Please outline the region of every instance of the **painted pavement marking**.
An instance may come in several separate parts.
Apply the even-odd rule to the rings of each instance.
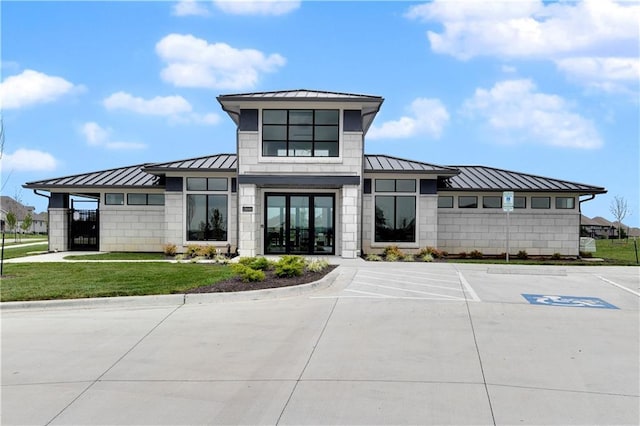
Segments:
[[[358,270],[348,286],[336,295],[316,296],[311,298],[336,298],[385,299],[451,301],[472,301],[477,302],[481,301],[473,289],[459,271],[452,271],[448,273],[436,273],[411,270],[389,268],[384,271],[370,270]]]
[[[574,296],[556,295],[528,294],[522,294],[523,297],[531,304],[552,306],[573,307],[608,309],[619,309],[619,308],[599,298],[595,297]]]
[[[639,297],[640,297],[640,293],[639,293],[624,286],[607,279],[601,276],[597,275],[594,275],[598,278],[603,281],[619,288],[623,290],[631,293]]]

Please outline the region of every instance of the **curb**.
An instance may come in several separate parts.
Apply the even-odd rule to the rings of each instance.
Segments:
[[[330,287],[339,275],[339,266],[318,281],[294,286],[235,292],[177,294],[161,295],[92,298],[57,300],[4,302],[0,303],[0,311],[34,309],[49,310],[47,309],[70,308],[85,309],[107,307],[154,307],[220,303],[248,301],[270,300],[287,297],[295,297]]]

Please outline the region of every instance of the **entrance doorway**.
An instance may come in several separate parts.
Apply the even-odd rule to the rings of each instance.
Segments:
[[[97,251],[99,247],[99,219],[98,210],[79,210],[71,209],[69,212],[69,250],[72,251],[84,250],[89,251]]]
[[[334,218],[334,194],[292,194],[270,193],[265,195],[265,254],[324,254],[329,255],[335,253]]]

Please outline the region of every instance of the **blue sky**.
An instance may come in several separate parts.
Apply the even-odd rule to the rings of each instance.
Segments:
[[[1,2],[2,36],[0,97],[5,134],[2,160],[2,195],[18,196],[39,211],[46,210],[46,200],[21,187],[24,182],[142,163],[166,161],[235,151],[235,127],[214,98],[220,94],[295,89],[325,90],[384,96],[385,101],[367,137],[366,153],[391,155],[443,165],[484,165],[606,187],[609,192],[583,205],[583,214],[613,219],[608,209],[615,195],[626,198],[632,214],[624,222],[640,226],[639,174],[640,6],[637,2],[592,1],[551,3],[534,1],[488,2],[461,1],[405,2],[236,1],[130,2],[28,2],[6,1]]]

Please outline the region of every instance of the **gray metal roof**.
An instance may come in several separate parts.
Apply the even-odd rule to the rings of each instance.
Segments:
[[[507,190],[533,192],[568,192],[584,194],[593,194],[606,193],[606,189],[599,187],[483,166],[441,166],[384,155],[365,155],[364,164],[365,173],[407,173],[430,174],[439,176],[438,189],[442,191],[502,191]],[[214,171],[235,172],[237,168],[237,156],[233,154],[221,154],[163,163],[149,163],[70,176],[25,183],[24,188],[48,190],[66,188],[141,188],[163,187],[161,175],[168,171],[194,171],[209,172]]]
[[[483,166],[450,166],[460,171],[458,175],[441,180],[438,185],[438,190],[473,191],[502,191],[506,190],[513,191],[542,192],[573,192],[589,194],[607,193],[605,188],[578,183],[506,170]]]
[[[22,187],[36,189],[63,188],[82,188],[119,187],[123,188],[130,187],[160,187],[160,177],[142,171],[145,164],[131,166],[81,174],[30,182],[28,182]]]
[[[336,92],[300,89],[294,90],[274,91],[245,93],[222,95],[218,96],[218,101],[241,100],[279,101],[286,100],[322,100],[357,101],[373,101],[382,102],[383,98],[379,96]]]
[[[364,168],[365,172],[378,172],[401,173],[429,173],[450,176],[457,174],[458,170],[454,168],[436,165],[427,163],[404,159],[386,155],[365,155],[364,164]]]
[[[224,171],[235,171],[237,168],[237,158],[236,154],[219,154],[217,155],[200,157],[163,163],[156,163],[147,165],[143,168],[147,172],[164,172],[172,170],[191,170],[210,171],[213,169]]]

